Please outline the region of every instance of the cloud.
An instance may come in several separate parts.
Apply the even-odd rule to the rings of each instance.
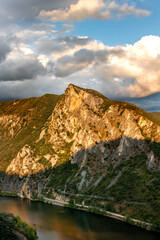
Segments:
[[[9,53],[11,51],[10,44],[3,40],[5,39],[1,38],[0,47],[0,62],[4,61],[6,57]]]
[[[38,75],[42,75],[45,74],[45,70],[41,63],[36,59],[35,58],[27,57],[17,57],[14,59],[9,59],[4,62],[0,64],[0,81],[22,81],[28,79],[35,79]]]
[[[83,0],[77,0],[79,1],[74,4],[72,4],[68,7],[60,9],[45,11],[47,10],[41,10],[39,15],[38,18],[39,19],[43,21],[51,21],[55,22],[60,21],[70,21],[72,22],[79,21],[83,20],[87,18],[99,19],[103,20],[107,20],[118,17],[123,17],[127,15],[146,17],[150,15],[150,13],[148,10],[140,9],[135,6],[135,4],[130,5],[126,3],[119,4],[114,1],[106,0],[108,1],[98,0],[93,0],[89,1]]]
[[[106,50],[100,51],[102,50],[96,51],[85,49],[81,49],[73,54],[73,56],[64,56],[61,58],[59,58],[56,64],[55,71],[55,76],[58,77],[65,77],[72,74],[72,73],[77,72],[85,68],[94,62],[98,64],[101,62],[106,61],[107,56],[107,52]]]
[[[1,0],[1,5],[0,12],[1,20],[0,25],[5,25],[9,23],[14,23],[17,21],[33,21],[39,14],[41,10],[45,10],[47,11],[51,10],[56,9],[67,7],[72,3],[74,3],[77,1],[75,0],[59,0],[61,1],[53,0],[26,0]]]
[[[40,87],[45,92],[50,91],[46,86],[46,80],[55,84],[55,80],[59,82],[58,85],[63,91],[68,82],[72,82],[83,87],[89,87],[92,86],[110,98],[141,97],[160,91],[160,86],[159,82],[160,76],[160,37],[156,36],[147,36],[142,38],[134,44],[129,44],[121,46],[109,46],[85,36],[76,36],[72,35],[56,36],[46,35],[46,31],[50,31],[53,27],[50,23],[47,28],[46,24],[40,24],[32,27],[35,29],[20,30],[9,37],[3,37],[6,41],[2,41],[0,45],[1,52],[0,59],[0,81],[2,87],[2,82],[16,83],[16,86],[20,86],[15,82],[31,82],[29,85],[38,79],[45,85]]]
[[[43,95],[46,93],[58,94],[62,94],[67,86],[65,82],[66,81],[60,80],[62,81],[57,81],[57,79],[48,77],[46,76],[44,81],[44,76],[40,76],[33,81],[28,80],[24,81],[17,81],[5,82],[7,81],[0,82],[0,101],[5,101],[17,99],[32,97],[38,97]]]
[[[38,31],[50,31],[54,29],[55,29],[56,26],[52,24],[33,24],[32,27],[33,30]]]
[[[151,36],[144,37],[133,45],[127,45],[124,47],[122,47],[126,54],[120,57],[114,56],[110,58],[110,64],[105,66],[101,66],[100,72],[101,72],[103,78],[111,79],[112,83],[117,76],[121,81],[116,83],[118,90],[117,96],[123,96],[138,97],[147,95],[155,92],[160,91],[160,86],[159,82],[160,76],[160,67],[159,69],[160,61],[160,37]],[[127,79],[133,79],[128,86]]]
[[[48,39],[48,38],[38,40],[36,43],[38,51],[44,54],[52,53],[63,52],[66,50],[72,49],[72,48],[74,49],[79,46],[81,49],[84,45],[85,46],[90,43],[91,43],[92,39],[88,37],[81,37],[70,35],[66,35],[68,36],[63,36],[56,38],[52,38]]]
[[[58,57],[55,63],[54,72],[55,76],[62,79],[65,78],[67,82],[70,78],[75,79],[82,77],[83,79],[89,79],[85,81],[89,88],[91,78],[103,84],[102,92],[109,97],[115,98],[120,97],[141,97],[155,92],[160,91],[160,86],[159,82],[160,76],[160,37],[156,36],[145,36],[133,45],[129,45],[112,47],[106,46],[100,43],[90,40],[89,44],[81,46],[77,49],[76,45],[70,51],[69,44],[67,50],[63,52],[59,51],[58,53]],[[78,82],[81,84],[82,80]],[[67,51],[70,54],[66,54]]]
[[[72,56],[65,56],[61,58],[59,58],[56,64],[55,72],[55,76],[58,77],[65,77],[72,74],[72,73],[77,72],[83,69],[88,66],[88,65],[92,63],[94,56],[93,57],[93,52],[86,49],[83,49],[77,52]]]
[[[43,23],[44,24],[40,23],[42,24],[33,24],[32,26],[32,30],[36,32],[40,32],[40,31],[46,34],[55,35],[60,35],[70,32],[74,30],[74,26],[72,24],[64,23],[60,29],[56,29],[56,25]]]
[[[157,92],[157,93],[149,95],[145,97],[139,98],[131,98],[121,99],[124,101],[130,102],[150,112],[154,112],[159,111],[160,113],[160,92]]]
[[[151,14],[148,10],[140,9],[135,6],[135,4],[131,5],[128,5],[128,3],[125,3],[121,5],[116,3],[117,2],[113,1],[109,3],[108,7],[109,11],[110,11],[112,12],[112,16],[114,16],[114,15],[118,17],[121,17],[129,15],[145,17],[149,16]]]

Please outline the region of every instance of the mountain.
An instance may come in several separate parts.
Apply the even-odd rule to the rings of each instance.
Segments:
[[[151,112],[152,117],[156,119],[157,122],[160,126],[160,112]]]
[[[113,101],[93,90],[85,89],[70,84],[63,95],[60,96],[48,94],[38,98],[33,98],[0,103],[0,138],[1,142],[0,147],[0,191],[1,195],[16,195],[33,199],[41,199],[48,198],[67,202],[74,204],[87,205],[93,210],[99,208],[141,220],[150,223],[154,223],[157,228],[160,218],[160,183],[160,127],[158,118],[153,114],[148,113],[135,105],[125,102]]]

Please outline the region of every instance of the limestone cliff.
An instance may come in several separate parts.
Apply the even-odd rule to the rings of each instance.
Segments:
[[[144,210],[147,206],[149,219],[159,215],[157,211],[159,202],[158,197],[160,193],[159,185],[160,177],[160,127],[157,120],[152,115],[137,107],[128,103],[109,100],[99,93],[93,90],[86,90],[70,84],[62,96],[58,96],[46,95],[40,98],[14,101],[10,103],[1,103],[0,120],[0,138],[2,142],[0,149],[1,174],[0,183],[1,191],[28,197],[33,198],[45,196],[56,199],[68,200],[73,198],[75,202],[81,203],[87,201],[92,201],[92,205],[97,205],[105,208],[105,205],[112,202],[117,213],[121,211],[125,214],[129,212],[144,221]],[[137,210],[134,209],[136,205]]]
[[[52,114],[52,117],[48,125],[48,133],[50,137],[49,141],[52,145],[56,152],[58,150],[62,151],[63,145],[73,143],[70,149],[71,161],[76,162],[83,163],[91,158],[92,152],[97,151],[98,162],[103,162],[104,158],[108,158],[108,162],[112,160],[116,162],[123,158],[127,159],[136,154],[144,151],[149,158],[151,154],[145,141],[145,139],[149,139],[154,142],[160,142],[160,127],[152,121],[147,118],[139,108],[132,108],[133,106],[125,103],[113,102],[105,98],[96,92],[92,91],[87,91],[72,85],[70,85],[66,91],[65,94],[61,100],[56,106]],[[158,160],[156,167],[159,168],[159,160]],[[103,109],[107,106],[107,109]],[[90,152],[90,154],[86,153]]]

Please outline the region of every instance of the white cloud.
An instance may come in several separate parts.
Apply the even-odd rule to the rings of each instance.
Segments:
[[[55,73],[58,77],[65,78],[67,82],[71,77],[76,79],[83,75],[83,71],[85,71],[85,80],[87,77],[86,83],[90,86],[90,80],[95,78],[102,83],[103,86],[102,91],[109,97],[139,97],[148,95],[155,92],[160,91],[160,86],[159,82],[160,76],[160,37],[154,36],[148,36],[144,37],[133,45],[129,45],[113,47],[106,46],[102,44],[95,41],[92,41],[83,46],[77,46],[73,47],[75,48],[68,49],[64,52],[58,52],[57,54],[58,56],[55,63]],[[51,54],[54,56],[54,53]],[[81,81],[78,82],[81,84]]]
[[[46,35],[42,25],[42,30],[30,30],[18,31],[9,41],[7,47],[2,56],[2,60],[0,63],[0,82],[32,81],[30,84],[38,79],[44,79],[43,85],[40,90],[44,89],[44,93],[47,92],[47,84],[46,80],[55,83],[56,76],[59,82],[58,86],[62,86],[63,91],[64,89],[65,83],[72,82],[83,87],[84,86],[90,88],[91,84],[96,89],[102,92],[110,98],[121,97],[139,97],[148,95],[160,91],[160,86],[159,82],[160,76],[160,37],[156,36],[145,36],[133,45],[129,44],[122,46],[111,47],[85,36],[76,36],[68,35],[57,37],[52,37]]]
[[[159,81],[160,77],[160,37],[154,36],[148,36],[144,37],[133,45],[127,45],[121,48],[126,52],[122,57],[116,56],[110,56],[109,60],[109,64],[101,66],[101,73],[103,76],[103,78],[110,79],[117,78],[121,79],[122,82],[118,84],[118,94],[123,96],[138,97],[147,95],[155,92],[160,91],[160,85]],[[126,84],[130,80],[130,84]]]
[[[44,21],[51,21],[55,22],[60,21],[71,21],[71,22],[83,20],[87,18],[100,19],[106,19],[106,20],[117,17],[123,17],[127,15],[129,15],[145,17],[150,15],[150,13],[148,10],[140,9],[135,6],[135,4],[130,5],[126,2],[121,4],[116,3],[116,1],[112,1],[108,0],[107,1],[99,0],[92,0],[88,1],[84,0],[78,0],[78,2],[74,4],[72,4],[68,7],[64,9],[58,9],[49,11],[43,10],[41,10],[39,15],[38,18]]]
[[[135,6],[135,4],[131,5],[127,4],[129,3],[124,3],[121,5],[117,3],[114,1],[113,1],[109,3],[108,7],[109,11],[114,12],[114,14],[118,16],[118,17],[122,17],[128,15],[132,15],[137,16],[146,17],[150,15],[150,12],[146,10],[140,9]]]

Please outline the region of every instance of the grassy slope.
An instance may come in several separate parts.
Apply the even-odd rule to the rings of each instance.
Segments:
[[[21,100],[18,100],[10,102],[1,102],[0,105],[0,116],[7,115],[14,115],[18,116],[24,119],[22,120],[26,122],[24,126],[12,139],[9,135],[5,140],[5,142],[1,143],[0,146],[0,152],[1,152],[0,156],[1,170],[5,170],[6,167],[9,163],[16,155],[25,144],[27,144],[32,145],[38,138],[42,128],[50,115],[51,115],[54,108],[61,96],[49,94],[47,94],[41,97],[25,99]],[[31,114],[29,113],[32,112]]]
[[[160,126],[160,112],[152,112],[151,114],[157,121]]]

